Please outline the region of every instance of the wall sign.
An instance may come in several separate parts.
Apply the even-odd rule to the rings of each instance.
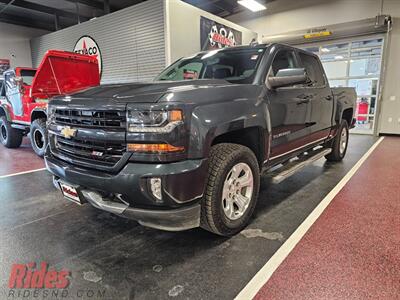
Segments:
[[[242,44],[242,32],[239,31],[201,16],[200,28],[201,50],[208,50],[217,49],[234,46]]]
[[[101,78],[102,70],[102,58],[100,49],[95,40],[89,36],[82,36],[76,43],[73,52],[92,56],[97,58],[98,63],[100,76]]]
[[[1,74],[10,68],[10,60],[8,59],[0,59],[0,74]]]

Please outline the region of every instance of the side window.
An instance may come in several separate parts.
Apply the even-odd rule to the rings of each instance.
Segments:
[[[272,71],[269,76],[276,76],[279,70],[285,69],[296,68],[296,64],[295,55],[294,51],[290,50],[282,50],[277,53],[271,66],[272,70]]]
[[[0,83],[0,97],[4,97],[5,95],[5,93],[4,80],[1,80]]]
[[[320,64],[317,58],[313,56],[302,53],[299,53],[300,58],[303,64],[307,74],[311,82],[314,87],[319,87],[324,85],[325,81],[323,76],[323,72],[321,68]]]

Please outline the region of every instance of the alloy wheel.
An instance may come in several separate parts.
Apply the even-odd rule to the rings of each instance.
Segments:
[[[224,183],[222,195],[222,207],[225,214],[228,219],[232,220],[236,220],[240,218],[244,215],[248,208],[252,198],[253,194],[254,186],[254,182],[253,173],[250,167],[245,163],[239,163],[234,165],[230,171],[229,171]]]

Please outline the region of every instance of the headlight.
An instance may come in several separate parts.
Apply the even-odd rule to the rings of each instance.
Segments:
[[[128,111],[127,120],[127,127],[129,132],[133,132],[142,133],[146,132],[165,133],[171,132],[176,126],[182,124],[183,120],[182,111],[180,110],[172,110],[170,111]]]

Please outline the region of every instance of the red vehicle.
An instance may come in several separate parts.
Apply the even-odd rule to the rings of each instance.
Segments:
[[[45,55],[38,69],[26,68],[16,68],[12,70],[7,70],[4,74],[4,83],[0,85],[0,141],[6,148],[17,148],[21,145],[23,136],[29,134],[32,146],[37,155],[43,156],[47,145],[47,132],[46,128],[47,112],[46,112],[49,99],[54,96],[72,93],[91,87],[99,85],[100,80],[99,75],[97,59],[89,56],[64,51],[50,50]]]

